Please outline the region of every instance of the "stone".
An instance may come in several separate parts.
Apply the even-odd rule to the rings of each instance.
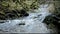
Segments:
[[[17,25],[25,25],[25,23],[20,23]]]
[[[5,20],[0,20],[0,23],[4,23],[8,21]]]
[[[60,17],[59,17],[56,15],[50,15],[46,17],[43,22],[47,24],[47,25],[51,24],[55,25],[55,26],[58,30],[59,33],[60,29],[60,25],[59,20],[60,22]],[[59,13],[58,15],[60,15]],[[51,27],[52,27],[52,26],[51,25]]]
[[[29,16],[29,14],[27,13],[25,14],[23,15],[25,16]]]

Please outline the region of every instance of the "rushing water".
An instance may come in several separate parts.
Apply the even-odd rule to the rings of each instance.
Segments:
[[[8,22],[2,24],[0,24],[0,29],[2,29],[3,31],[8,31],[8,32],[29,32],[29,33],[32,32],[33,33],[35,32],[35,33],[38,32],[38,33],[52,33],[54,30],[50,29],[48,29],[46,24],[42,23],[46,16],[48,16],[50,13],[49,13],[49,10],[47,10],[48,4],[45,5],[40,5],[40,8],[38,10],[35,10],[35,12],[29,12],[29,16],[28,17],[23,17],[18,19],[15,19],[15,20],[8,20]],[[25,23],[25,25],[18,25],[19,23]],[[51,31],[52,31],[52,32]]]

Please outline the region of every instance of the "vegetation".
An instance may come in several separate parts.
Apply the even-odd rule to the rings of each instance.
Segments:
[[[27,14],[26,10],[27,11],[34,9],[37,9],[39,5],[38,0],[0,0],[0,20],[13,19],[14,17],[14,19],[19,17],[24,16],[24,13],[22,14],[20,13],[24,12],[26,13],[25,16],[29,15]]]

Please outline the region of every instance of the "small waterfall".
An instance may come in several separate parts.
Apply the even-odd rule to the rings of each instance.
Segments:
[[[0,24],[0,29],[4,30],[2,31],[15,32],[30,32],[28,33],[32,32],[30,33],[37,33],[35,32],[40,33],[51,33],[50,28],[49,30],[46,26],[46,24],[42,23],[46,16],[50,15],[49,10],[47,10],[48,4],[44,5],[40,5],[40,7],[37,11],[36,9],[34,13],[30,12],[29,11],[29,16],[27,17],[23,17],[18,19],[12,20],[7,20],[10,21],[2,24]],[[20,23],[25,23],[25,25],[17,25]]]

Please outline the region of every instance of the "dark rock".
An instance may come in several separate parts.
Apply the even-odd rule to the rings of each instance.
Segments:
[[[37,15],[40,16],[42,16],[42,14]]]
[[[25,23],[20,23],[17,25],[25,25]]]
[[[5,23],[7,21],[5,20],[0,20],[0,23]]]
[[[0,22],[1,23],[6,23],[2,21],[3,22]]]
[[[60,22],[60,17],[56,15],[50,15],[46,17],[43,22],[47,24],[48,25],[52,23],[54,26],[55,24],[55,28],[56,26],[59,31],[60,29],[60,25],[59,20]],[[59,13],[58,15],[60,15]],[[51,25],[51,27],[52,27],[52,26]]]
[[[25,16],[29,16],[29,14],[27,13],[25,14],[23,15]]]
[[[60,19],[56,17],[58,16],[55,15],[51,15],[47,16],[44,20],[44,22],[49,23],[55,23],[56,24]]]

